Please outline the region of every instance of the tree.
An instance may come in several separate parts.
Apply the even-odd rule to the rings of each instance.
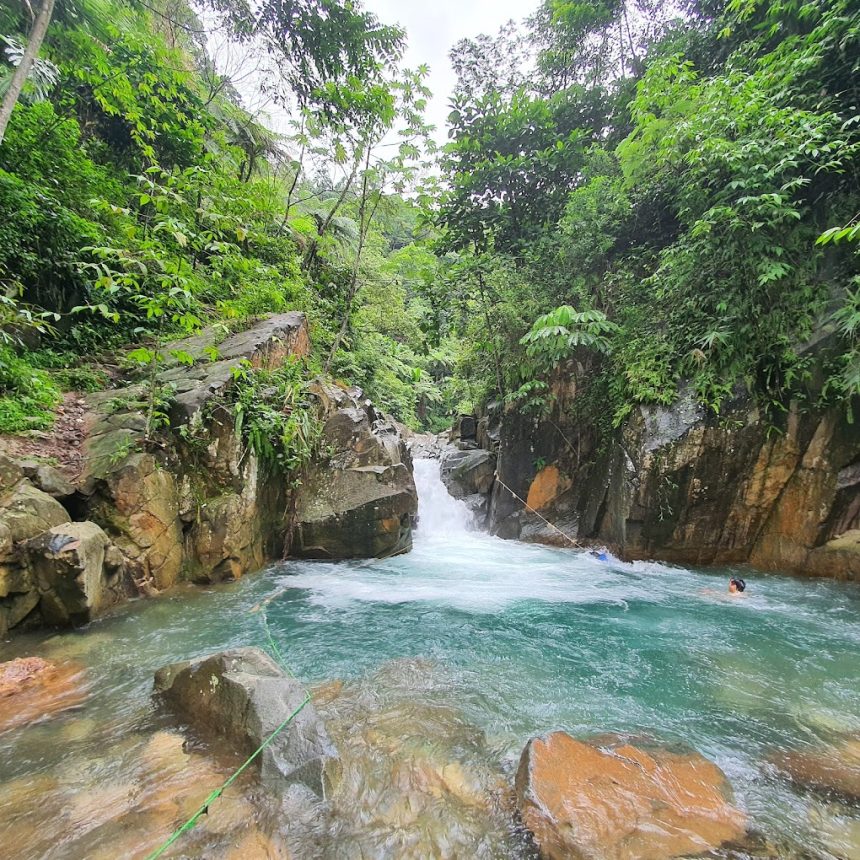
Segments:
[[[55,0],[42,0],[41,5],[35,15],[25,48],[13,75],[9,86],[0,105],[0,144],[1,146],[13,110],[18,100],[25,83],[35,63],[54,11]]]
[[[392,182],[395,190],[402,192],[410,179],[414,178],[416,168],[414,163],[422,153],[415,141],[421,137],[429,145],[429,128],[423,121],[423,112],[430,92],[422,82],[430,70],[422,66],[416,72],[404,71],[402,79],[391,81],[387,89],[380,86],[367,93],[363,122],[358,128],[358,136],[352,141],[355,163],[363,163],[360,175],[361,189],[358,199],[358,234],[352,266],[346,291],[341,323],[332,345],[326,365],[329,368],[348,331],[358,289],[362,256],[371,224],[384,195],[387,183]],[[398,119],[406,126],[399,130],[401,141],[393,158],[384,159],[377,150]]]
[[[383,25],[373,13],[365,11],[353,0],[264,0],[259,4],[246,0],[203,0],[207,5],[218,12],[235,38],[242,42],[259,40],[275,60],[277,74],[286,82],[301,107],[315,106],[324,112],[330,120],[343,122],[350,107],[343,100],[329,101],[325,96],[341,86],[351,87],[354,82],[367,82],[377,78],[380,67],[398,60],[403,51],[405,34],[399,27]]]

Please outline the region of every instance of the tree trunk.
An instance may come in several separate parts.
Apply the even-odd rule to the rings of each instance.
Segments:
[[[505,396],[505,390],[496,336],[493,329],[489,315],[485,290],[485,286],[482,272],[478,270],[477,275],[477,279],[485,321],[493,355],[498,392],[501,397]]]
[[[357,293],[361,259],[364,246],[370,225],[382,195],[380,191],[368,218],[367,208],[369,179],[369,167],[371,147],[368,142],[366,153],[361,197],[359,211],[359,235],[346,300],[346,305],[340,328],[336,336],[324,367],[325,372],[328,373],[336,353],[348,331],[355,297]]]
[[[52,16],[55,0],[43,0],[41,7],[29,35],[28,41],[21,60],[13,75],[9,88],[0,106],[0,146],[2,143],[11,115],[20,95],[21,91],[34,64],[43,41]]]
[[[323,238],[336,214],[343,203],[351,187],[356,175],[360,161],[361,154],[359,150],[356,156],[352,169],[338,199],[319,228],[317,236],[311,240],[303,261],[303,266],[305,270],[313,274],[315,267],[319,242]]]

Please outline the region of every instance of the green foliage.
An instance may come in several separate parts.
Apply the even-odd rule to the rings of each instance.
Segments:
[[[539,317],[534,323],[530,331],[520,339],[520,343],[526,346],[526,354],[537,359],[549,369],[554,369],[564,360],[570,357],[576,349],[583,347],[588,350],[603,354],[610,352],[612,335],[617,334],[619,327],[608,320],[603,312],[598,310],[589,310],[579,311],[568,305],[563,305]]]
[[[857,0],[831,2],[694,4],[687,19],[673,21],[665,8],[644,16],[636,3],[566,3],[547,0],[531,22],[539,59],[531,81],[494,89],[478,48],[471,47],[443,163],[451,186],[439,208],[443,250],[474,248],[495,267],[511,266],[525,287],[483,291],[492,309],[479,325],[454,323],[474,357],[458,366],[480,402],[501,396],[523,408],[592,410],[582,418],[620,424],[637,403],[670,403],[687,380],[702,403],[717,413],[742,390],[750,391],[769,412],[782,412],[790,402],[849,407],[860,373],[856,284],[860,259],[848,246],[858,235],[860,124],[855,90],[845,84],[860,72]],[[552,375],[579,374],[577,404],[557,404],[549,394]],[[510,337],[529,308],[534,327]],[[554,137],[557,154],[546,149]],[[481,290],[471,294],[481,307]]]
[[[62,391],[85,392],[93,392],[103,390],[108,386],[109,378],[105,372],[91,367],[83,366],[79,367],[67,367],[54,371],[51,376]]]
[[[0,346],[0,433],[17,433],[29,431],[50,429],[54,421],[54,409],[60,402],[60,391],[47,372],[35,368],[8,346]]]
[[[300,481],[302,471],[318,448],[322,429],[315,404],[308,391],[306,368],[301,360],[291,357],[281,366],[273,370],[254,368],[247,362],[236,368],[229,396],[235,420],[236,431],[264,465],[283,474],[292,480],[294,485]]]

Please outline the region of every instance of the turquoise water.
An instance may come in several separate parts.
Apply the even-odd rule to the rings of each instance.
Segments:
[[[791,857],[794,846],[805,846],[821,858],[855,857],[859,812],[797,793],[766,764],[770,753],[829,741],[838,733],[860,729],[860,589],[852,585],[743,571],[748,584],[747,596],[732,599],[726,592],[729,570],[695,571],[653,563],[601,562],[587,553],[506,542],[466,529],[466,512],[442,496],[431,465],[418,464],[423,509],[412,554],[366,563],[286,562],[226,587],[182,592],[156,601],[140,602],[78,633],[22,640],[6,653],[73,654],[90,666],[94,697],[84,712],[100,728],[67,748],[63,755],[102,755],[102,778],[113,767],[109,748],[119,726],[147,726],[158,720],[149,701],[152,671],[165,663],[233,645],[266,645],[258,603],[269,596],[268,623],[293,672],[308,683],[330,679],[361,679],[392,659],[417,658],[432,668],[432,696],[456,703],[468,721],[483,730],[497,760],[510,772],[530,735],[562,727],[577,737],[604,732],[627,732],[690,745],[719,764],[732,781],[738,805],[748,812],[755,827]],[[6,777],[49,772],[57,766],[56,753],[45,749],[46,727],[0,735],[0,764]],[[0,834],[4,823],[0,792]],[[33,856],[82,856],[70,853]]]

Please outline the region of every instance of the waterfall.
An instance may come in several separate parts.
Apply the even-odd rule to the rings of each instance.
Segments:
[[[439,537],[447,535],[465,533],[472,521],[472,515],[464,502],[455,499],[449,494],[440,477],[440,462],[434,459],[415,459],[414,464],[414,475],[418,496],[418,522],[416,534],[421,537]]]

